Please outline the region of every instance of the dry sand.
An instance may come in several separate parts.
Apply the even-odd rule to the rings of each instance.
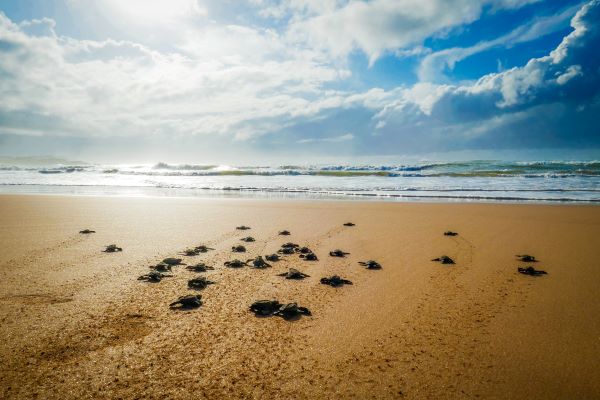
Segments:
[[[0,399],[166,398],[362,398],[516,398],[600,398],[600,207],[472,204],[412,204],[317,201],[310,202],[257,200],[31,196],[2,195],[0,203]],[[187,291],[186,282],[197,274],[177,266],[174,277],[153,285],[136,280],[152,264],[195,245],[208,244],[217,250],[185,260],[214,265],[216,270],[203,274],[218,283],[202,291],[204,306],[194,311],[172,311],[167,304]],[[292,241],[313,248],[321,260],[307,263],[292,255],[264,270],[223,268],[223,262],[237,257],[229,249],[248,233],[257,239],[243,259],[276,251],[283,242]],[[276,317],[258,318],[248,311],[249,303],[262,298],[296,302],[311,309],[314,315],[291,322]],[[530,253],[542,260],[536,265],[550,274],[537,278],[517,274],[515,254]],[[353,281],[355,285],[335,288],[319,284],[319,277],[335,273]],[[289,281],[275,275],[295,266],[312,276],[303,281]],[[378,260],[384,267],[381,271],[365,270],[356,262],[370,259]],[[446,253],[457,261],[456,266],[443,266],[429,260]],[[107,254],[100,250],[111,242],[124,247],[123,253]],[[337,247],[352,253],[343,260],[326,254]],[[460,232],[456,238],[441,235],[447,228]],[[98,231],[88,236],[76,233],[85,227]],[[233,229],[243,223],[253,228],[244,232]],[[290,237],[277,236],[281,229],[293,231]],[[353,228],[341,226],[346,220],[357,223]]]

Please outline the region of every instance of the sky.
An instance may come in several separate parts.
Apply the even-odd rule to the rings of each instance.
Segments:
[[[245,162],[278,158],[305,160],[315,157],[352,159],[424,154],[538,155],[600,157],[600,0],[585,1],[553,0],[164,0],[0,0],[0,156],[50,155],[91,160],[130,161],[179,160],[189,162]]]

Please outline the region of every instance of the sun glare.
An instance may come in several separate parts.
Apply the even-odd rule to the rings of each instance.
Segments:
[[[152,23],[167,22],[182,17],[205,14],[197,0],[129,0],[125,1],[121,0],[105,0],[106,6],[112,14],[132,22],[145,24]]]

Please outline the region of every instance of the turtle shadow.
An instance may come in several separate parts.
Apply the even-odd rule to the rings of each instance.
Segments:
[[[294,322],[299,321],[302,317],[304,315],[300,314],[296,314],[298,315],[286,316],[281,316],[281,318],[288,322]]]
[[[193,306],[174,306],[170,307],[170,309],[175,312],[188,312],[200,309],[202,307],[200,306],[195,307]]]
[[[198,292],[206,290],[209,287],[207,286],[203,287],[189,287],[186,289],[193,291]]]
[[[273,317],[273,314],[262,314],[254,313],[254,316],[259,319],[265,319]]]
[[[275,317],[279,317],[289,322],[294,322],[300,320],[303,316],[300,314],[289,316],[285,316],[273,314],[266,314],[268,315],[260,314],[256,314],[255,312],[254,316],[259,319],[266,319]]]

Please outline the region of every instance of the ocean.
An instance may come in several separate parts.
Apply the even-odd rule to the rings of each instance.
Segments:
[[[411,201],[556,202],[600,203],[600,161],[524,161],[514,162],[477,160],[457,162],[421,162],[386,165],[275,165],[253,166],[176,164],[163,163],[130,165],[107,165],[80,163],[75,164],[15,165],[8,163],[0,164],[0,193],[149,196],[199,196],[328,199],[373,199],[393,201]]]

